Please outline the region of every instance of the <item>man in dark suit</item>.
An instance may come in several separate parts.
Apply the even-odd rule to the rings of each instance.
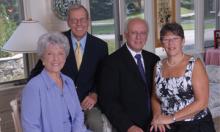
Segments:
[[[100,106],[102,110],[106,115],[110,122],[113,126],[118,132],[145,132],[149,131],[152,115],[151,104],[150,100],[152,84],[153,80],[153,68],[156,63],[160,58],[154,54],[147,51],[143,50],[143,48],[146,42],[148,33],[148,27],[146,21],[142,19],[138,18],[133,18],[128,21],[127,26],[127,30],[125,31],[125,35],[127,42],[119,49],[108,57],[107,58],[104,63],[100,78],[99,86],[100,92],[99,96]]]
[[[108,54],[107,43],[100,39],[92,35],[87,32],[90,22],[88,11],[81,5],[74,5],[69,8],[67,22],[70,30],[63,33],[69,39],[70,47],[70,52],[68,56],[65,64],[61,72],[72,78],[77,88],[77,92],[79,99],[81,103],[81,106],[85,112],[86,123],[91,130],[98,132],[102,132],[102,125],[101,114],[99,110],[95,106],[97,102],[97,96],[96,89],[97,77],[99,74],[100,65],[102,61]],[[38,74],[42,71],[43,67],[42,63],[43,62],[39,61],[32,71],[30,79],[31,78]],[[79,48],[81,59],[79,63],[77,63],[76,53],[73,52],[77,50]],[[76,44],[79,43],[79,45]]]

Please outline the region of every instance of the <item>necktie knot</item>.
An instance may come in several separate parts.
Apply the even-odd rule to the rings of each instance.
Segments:
[[[80,42],[78,41],[76,43],[78,49],[80,46]]]
[[[135,57],[137,60],[141,60],[141,54],[136,54]]]

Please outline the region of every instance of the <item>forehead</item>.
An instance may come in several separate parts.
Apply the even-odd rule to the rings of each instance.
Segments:
[[[82,17],[80,18],[85,17],[87,16],[86,12],[83,8],[79,8],[77,9],[73,9],[71,10],[69,15],[71,16],[69,17]]]
[[[131,31],[147,31],[147,26],[145,22],[141,20],[137,19],[138,20],[131,20],[128,24],[128,30]]]

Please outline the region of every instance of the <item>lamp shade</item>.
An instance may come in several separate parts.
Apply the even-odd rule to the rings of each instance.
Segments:
[[[35,21],[29,20],[31,21],[22,21],[20,24],[9,39],[5,44],[2,49],[2,50],[6,51],[17,52],[28,53],[32,53],[36,52],[37,48],[37,42],[40,36],[48,32],[47,31],[39,22],[40,21]]]

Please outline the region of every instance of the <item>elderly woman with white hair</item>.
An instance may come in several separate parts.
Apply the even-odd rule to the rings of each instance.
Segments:
[[[39,38],[38,45],[38,54],[44,65],[44,70],[38,75],[30,80],[25,87],[22,92],[21,112],[21,116],[22,126],[24,132],[85,132],[90,131],[85,128],[84,122],[84,117],[78,98],[73,81],[68,77],[60,72],[63,67],[65,63],[66,58],[69,52],[69,46],[68,41],[66,37],[60,33],[48,33],[43,35]]]

